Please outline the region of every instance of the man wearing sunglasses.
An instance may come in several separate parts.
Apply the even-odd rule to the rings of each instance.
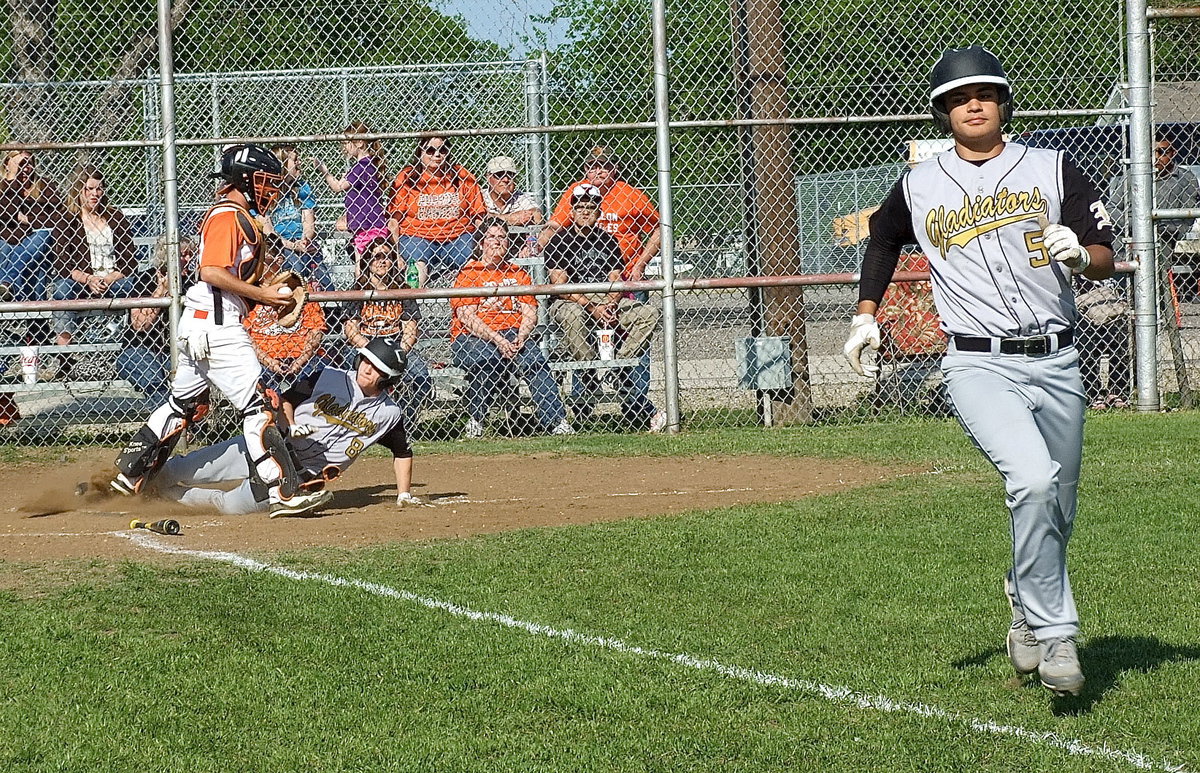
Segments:
[[[517,186],[518,170],[515,160],[508,156],[496,156],[488,161],[486,167],[486,177],[487,187],[483,194],[484,202],[489,216],[503,220],[511,226],[525,226],[539,224],[544,220],[543,214],[532,194],[519,190]]]
[[[1162,127],[1156,130],[1154,152],[1155,168],[1154,193],[1155,207],[1159,209],[1190,209],[1200,207],[1200,182],[1190,170],[1177,164],[1177,149],[1171,135]],[[1127,178],[1123,171],[1110,181],[1106,201],[1112,218],[1118,260],[1122,259],[1127,219]],[[1192,229],[1195,221],[1187,218],[1177,219],[1164,219],[1156,221],[1159,238],[1159,261],[1174,261],[1174,245]],[[1186,256],[1196,259],[1200,256]]]

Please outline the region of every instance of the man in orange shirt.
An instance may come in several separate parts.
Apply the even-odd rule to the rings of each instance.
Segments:
[[[528,338],[537,325],[537,302],[533,295],[499,296],[452,298],[451,353],[454,364],[466,372],[468,380],[466,395],[469,419],[465,432],[467,438],[482,438],[487,415],[496,392],[515,373],[527,381],[539,422],[548,433],[559,435],[575,434],[566,418],[565,407],[544,355]],[[527,272],[506,260],[509,234],[507,224],[498,219],[485,221],[480,230],[482,237],[476,251],[477,258],[467,263],[456,277],[453,287],[479,287],[527,286],[533,283]]]
[[[269,150],[255,145],[233,145],[224,150],[216,177],[222,180],[216,204],[205,215],[200,232],[198,280],[188,289],[179,328],[180,354],[167,402],[153,412],[147,422],[129,442],[114,463],[119,472],[110,483],[111,490],[130,497],[141,492],[146,482],[159,471],[186,429],[206,414],[211,388],[215,387],[241,412],[256,499],[269,503],[272,516],[300,514],[326,503],[330,496],[327,492],[303,493],[284,437],[276,425],[276,414],[265,400],[258,381],[262,372],[242,321],[253,303],[279,307],[287,304],[293,291],[286,285],[260,286],[259,281],[266,245],[255,216],[267,216],[279,198],[283,166]]]
[[[602,193],[601,212],[598,225],[617,239],[624,261],[623,279],[637,281],[643,279],[646,265],[659,251],[661,241],[660,218],[658,211],[645,193],[622,180],[618,164],[601,146],[593,150],[585,165],[585,178],[568,185],[551,218],[538,236],[539,250],[544,248],[554,234],[572,223],[570,193],[577,185],[592,184]]]

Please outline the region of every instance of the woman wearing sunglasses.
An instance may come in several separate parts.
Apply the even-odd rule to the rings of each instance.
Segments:
[[[393,398],[403,407],[409,432],[416,428],[421,410],[432,394],[433,386],[427,365],[416,349],[421,313],[417,302],[413,299],[381,300],[352,301],[346,309],[344,331],[347,343],[356,350],[366,348],[374,338],[385,338],[398,341],[406,356],[406,371],[399,387],[392,391]],[[387,237],[379,237],[371,242],[364,257],[365,270],[351,289],[381,291],[403,289],[407,287],[403,269],[398,263],[394,247]]]
[[[486,210],[479,185],[472,174],[454,160],[449,141],[442,137],[429,137],[418,141],[409,165],[395,177],[393,197],[389,209],[389,227],[396,238],[399,251],[408,264],[416,263],[420,273],[420,287],[444,274],[454,275],[469,260],[474,243],[473,232]]]

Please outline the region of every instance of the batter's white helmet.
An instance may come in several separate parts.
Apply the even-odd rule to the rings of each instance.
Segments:
[[[999,60],[995,55],[978,45],[972,45],[964,48],[947,50],[934,66],[930,78],[930,93],[931,111],[936,124],[943,132],[950,133],[949,111],[945,108],[944,95],[961,86],[984,83],[996,85],[1000,93],[1001,125],[1007,125],[1011,119],[1013,110],[1011,86]]]

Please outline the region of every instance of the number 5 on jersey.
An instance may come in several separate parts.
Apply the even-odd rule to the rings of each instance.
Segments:
[[[1029,231],[1025,232],[1024,237],[1025,243],[1028,250],[1031,254],[1029,261],[1032,268],[1039,268],[1048,265],[1051,261],[1050,256],[1044,245],[1044,240],[1043,231],[1041,229],[1034,231]]]

